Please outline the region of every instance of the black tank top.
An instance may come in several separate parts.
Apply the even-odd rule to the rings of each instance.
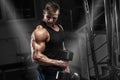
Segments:
[[[44,53],[47,57],[54,59],[58,59],[57,58],[60,54],[58,56],[58,54],[62,49],[63,51],[63,43],[65,36],[64,32],[60,26],[58,24],[59,30],[60,31],[55,31],[51,28],[48,26],[47,26],[45,22],[41,22],[41,25],[49,32],[50,36],[50,41],[48,42],[46,42],[46,47]],[[50,66],[48,67],[42,66],[43,69],[56,70],[63,70],[63,68],[56,66]]]
[[[63,49],[63,45],[62,44],[64,40],[65,34],[64,36],[64,32],[60,26],[58,24],[59,30],[60,31],[55,31],[51,28],[47,26],[44,22],[42,22],[42,26],[45,28],[46,28],[50,35],[50,40],[47,44],[46,42],[46,50],[62,50]]]

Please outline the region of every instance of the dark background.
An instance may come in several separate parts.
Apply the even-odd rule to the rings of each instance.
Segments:
[[[0,0],[0,50],[0,80],[12,80],[10,79],[17,80],[35,80],[35,71],[36,65],[32,63],[31,64],[30,53],[31,55],[30,46],[30,40],[32,32],[40,22],[41,18],[42,20],[43,14],[42,16],[43,9],[46,3],[51,0]],[[81,76],[81,80],[88,79],[88,67],[85,65],[89,65],[87,64],[86,49],[87,49],[85,39],[86,41],[86,36],[83,32],[86,24],[86,16],[85,11],[84,4],[83,0],[52,0],[56,2],[60,5],[61,9],[59,19],[58,18],[58,23],[62,25],[65,31],[66,35],[65,46],[66,44],[67,49],[74,52],[75,54],[74,59],[70,64],[72,70],[78,72]],[[105,25],[105,20],[104,5],[103,0],[93,0],[95,1],[94,12],[94,20],[93,29],[95,33],[99,34],[96,38],[95,43],[96,43],[95,47],[99,47],[97,46],[104,41],[106,41],[105,34],[104,34],[106,30]],[[97,51],[98,55],[97,59],[99,60],[100,59],[99,55],[105,55],[107,51],[106,50],[106,45],[101,49],[103,50]],[[92,7],[92,0],[88,0],[88,2],[90,9],[90,13],[91,11]],[[117,5],[118,10],[120,7],[119,5]],[[94,67],[93,66],[92,62],[89,63]],[[94,72],[90,72],[93,74],[94,76]],[[119,4],[120,3],[118,0],[118,4]],[[119,15],[118,13],[118,17],[119,19]],[[91,71],[93,71],[92,67]]]

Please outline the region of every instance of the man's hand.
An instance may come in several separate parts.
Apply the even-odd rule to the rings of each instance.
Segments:
[[[70,69],[68,65],[65,69],[65,73],[66,72],[70,73]]]

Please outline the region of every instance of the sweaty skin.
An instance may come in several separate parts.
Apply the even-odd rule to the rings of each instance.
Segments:
[[[40,24],[35,30],[32,35],[32,39],[33,53],[33,58],[35,61],[44,63],[48,65],[54,65],[64,67],[66,68],[68,64],[68,62],[66,61],[61,60],[57,60],[51,59],[44,55],[43,53],[45,49],[45,43],[49,41],[50,39],[49,33],[48,33],[46,29],[44,29]]]
[[[43,53],[46,47],[46,43],[49,42],[50,38],[49,32],[44,28],[43,27],[42,25],[38,25],[34,31],[33,32],[31,38],[31,46],[32,50],[31,48],[33,56],[33,61],[40,64],[41,65],[50,66],[48,65],[53,65],[65,68],[66,73],[67,72],[71,72],[70,71],[68,64],[68,61],[60,60],[51,59],[49,58],[45,55]],[[58,17],[59,11],[55,11],[57,12],[51,15],[46,12],[45,11],[43,20],[50,28],[56,31],[59,31],[59,28],[56,24],[55,26],[55,22],[56,22]],[[63,50],[65,50],[64,43],[63,41]]]

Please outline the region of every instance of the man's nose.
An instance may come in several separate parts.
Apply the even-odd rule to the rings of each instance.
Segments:
[[[49,22],[53,22],[53,21],[52,17],[50,20],[49,18]]]

